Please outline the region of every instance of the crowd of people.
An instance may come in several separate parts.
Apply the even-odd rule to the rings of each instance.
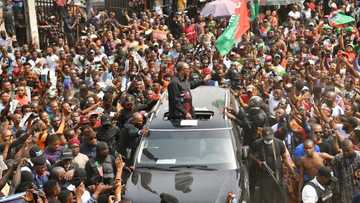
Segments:
[[[224,57],[219,54],[214,45],[217,38],[227,26],[229,17],[204,17],[199,15],[201,8],[197,8],[197,13],[175,12],[166,16],[157,10],[122,10],[121,14],[107,11],[75,12],[66,12],[54,15],[62,20],[64,35],[55,36],[46,47],[18,43],[13,36],[13,26],[0,33],[0,122],[0,146],[1,196],[25,193],[21,201],[30,202],[132,202],[122,199],[124,179],[134,170],[134,156],[138,143],[143,136],[151,136],[144,126],[148,113],[164,93],[180,69],[187,68],[189,81],[203,81],[202,85],[212,85],[228,88],[239,99],[240,110],[227,109],[228,116],[243,129],[243,143],[250,146],[249,161],[251,202],[275,203],[280,202],[301,202],[308,203],[323,202],[346,203],[359,202],[360,158],[360,83],[358,13],[356,1],[335,1],[307,0],[302,3],[283,6],[265,6],[235,48]],[[328,19],[340,12],[355,18],[355,22],[339,27],[332,26]],[[183,112],[179,117],[191,118],[190,114]]]

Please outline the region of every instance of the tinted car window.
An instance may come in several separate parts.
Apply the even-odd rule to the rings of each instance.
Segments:
[[[233,169],[237,168],[234,149],[234,145],[231,138],[231,130],[210,130],[208,131],[200,130],[198,131],[151,131],[149,136],[142,141],[137,162],[138,165],[184,165],[193,164],[206,165],[212,168],[223,169]]]

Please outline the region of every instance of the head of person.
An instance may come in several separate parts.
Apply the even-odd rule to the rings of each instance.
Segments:
[[[333,91],[329,91],[327,92],[326,93],[324,98],[324,102],[328,107],[332,108],[336,101],[336,93]]]
[[[67,171],[71,169],[72,164],[73,154],[72,150],[69,148],[65,148],[61,154],[59,162],[62,167]]]
[[[184,62],[179,62],[177,65],[176,69],[178,74],[181,78],[185,79],[189,78],[190,74],[191,73],[190,68],[188,64]]]
[[[59,182],[57,180],[49,179],[44,185],[43,189],[47,198],[50,199],[57,199],[58,195],[59,195],[61,190]]]
[[[69,146],[72,151],[73,158],[74,157],[76,157],[80,152],[80,142],[78,138],[76,137],[71,138],[68,142]]]
[[[60,193],[58,197],[59,201],[62,203],[72,203],[74,198],[74,196],[73,192],[66,189],[63,189]]]
[[[350,139],[352,140],[353,144],[358,145],[360,144],[360,128],[359,126],[357,127],[352,131]]]
[[[286,114],[286,110],[282,107],[279,106],[274,109],[275,111],[275,116],[277,120],[277,121],[281,121],[285,118]]]
[[[351,133],[359,124],[358,119],[354,117],[344,117],[346,116],[340,118],[343,118],[341,119],[343,124],[343,128],[342,129],[347,133]]]
[[[304,141],[304,150],[306,155],[310,157],[312,157],[314,155],[315,149],[315,145],[313,140],[309,139],[308,139]]]
[[[274,57],[273,64],[276,66],[280,64],[281,62],[281,55],[279,54],[275,54]]]
[[[49,136],[48,136],[46,141],[48,150],[51,151],[56,151],[60,150],[60,139],[58,135],[51,135]]]
[[[65,101],[62,105],[62,109],[63,111],[66,115],[71,114],[72,110],[70,104],[66,102]]]
[[[33,174],[29,171],[25,170],[23,171],[21,171],[21,182],[16,188],[16,189],[15,193],[19,193],[24,192],[31,189],[34,189],[35,186],[33,182],[34,182]]]
[[[23,97],[26,96],[25,87],[23,86],[19,86],[21,87],[18,87],[16,91],[16,95],[19,97]]]
[[[323,166],[318,170],[317,176],[316,177],[318,181],[321,185],[326,186],[330,184],[332,183],[330,182],[337,182],[337,178],[333,175],[333,173],[330,168]]]
[[[64,178],[66,172],[64,168],[60,166],[56,166],[52,168],[50,172],[50,178],[58,181],[61,182],[65,179]]]
[[[48,113],[45,111],[44,111],[40,113],[39,116],[42,121],[43,121],[45,125],[50,125],[50,121]]]
[[[112,123],[111,118],[107,115],[102,115],[101,118],[101,123],[103,127],[107,128],[111,127]]]
[[[283,94],[282,90],[278,88],[276,88],[273,92],[273,96],[276,101],[278,101],[282,98]]]
[[[134,97],[130,95],[126,95],[123,102],[123,107],[126,109],[131,111],[135,106],[135,99]]]
[[[76,124],[79,124],[80,122],[80,113],[77,111],[73,112],[72,112],[71,116],[71,120]]]
[[[0,132],[1,132],[1,136],[2,142],[5,142],[10,143],[12,139],[13,135],[13,134],[10,130],[6,128],[2,128]]]
[[[88,126],[84,128],[82,133],[84,138],[85,143],[88,145],[93,146],[97,145],[97,139],[95,131],[90,127]]]
[[[102,159],[100,160],[104,160],[109,154],[109,148],[107,143],[105,142],[98,142],[98,144],[96,146],[96,154],[97,158]]]
[[[0,98],[3,105],[8,104],[9,103],[11,98],[9,93],[4,91],[2,92],[1,93]]]
[[[350,139],[346,139],[341,143],[341,147],[343,154],[344,158],[351,158],[355,156],[355,153],[352,141]]]
[[[274,139],[274,130],[273,132],[272,128],[268,127],[264,127],[262,131],[263,141],[266,144],[272,144]]]
[[[323,137],[324,135],[323,129],[321,125],[316,123],[312,125],[312,130],[313,136],[311,137],[316,138],[318,138],[319,139]],[[318,140],[313,140],[316,141]]]
[[[38,176],[42,176],[45,175],[48,170],[46,163],[46,159],[44,155],[40,155],[40,156],[32,158],[31,160],[33,164],[33,167],[35,172]]]
[[[52,113],[55,113],[59,111],[59,106],[57,101],[56,100],[52,100],[49,105],[51,109]]]
[[[72,138],[76,137],[76,133],[74,129],[72,128],[67,128],[66,130],[65,128],[64,135],[67,140],[71,140]]]
[[[140,128],[142,127],[144,123],[144,119],[142,114],[138,112],[134,112],[136,113],[133,113],[131,120],[131,123],[137,127]]]
[[[81,168],[75,168],[74,171],[73,177],[71,181],[71,184],[77,187],[82,183],[86,183],[87,181],[87,174],[85,169]]]
[[[61,117],[56,115],[57,116],[54,116],[51,122],[52,127],[56,129],[60,126],[61,122]]]

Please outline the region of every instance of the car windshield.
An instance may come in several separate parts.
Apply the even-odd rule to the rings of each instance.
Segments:
[[[236,169],[237,167],[235,156],[234,146],[231,137],[231,130],[195,130],[193,131],[151,131],[148,137],[144,139],[140,146],[139,152],[139,156],[137,156],[137,165],[144,166],[154,165],[163,167],[190,166],[199,166],[218,169]]]

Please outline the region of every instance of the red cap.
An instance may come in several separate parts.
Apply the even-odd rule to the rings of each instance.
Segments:
[[[80,119],[80,124],[88,124],[89,122],[89,120],[87,116],[81,116]]]
[[[265,62],[271,62],[272,60],[272,56],[271,55],[267,55],[265,58]]]
[[[80,145],[80,142],[78,138],[76,137],[74,137],[72,138],[68,141],[69,146],[70,145]]]
[[[211,70],[208,68],[206,68],[202,70],[203,75],[207,75],[211,74]]]

